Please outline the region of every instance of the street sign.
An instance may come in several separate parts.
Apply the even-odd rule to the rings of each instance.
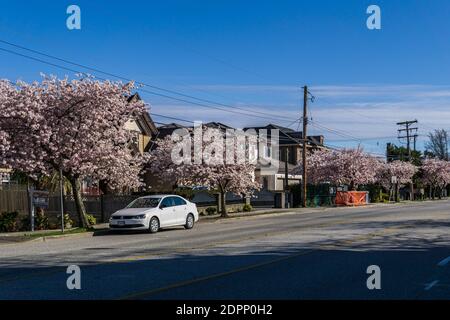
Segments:
[[[32,198],[33,204],[35,207],[44,208],[48,208],[49,204],[49,192],[47,191],[40,191],[34,190],[32,193]]]

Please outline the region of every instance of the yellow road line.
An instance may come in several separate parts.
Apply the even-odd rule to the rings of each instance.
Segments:
[[[286,256],[268,261],[263,262],[254,264],[224,272],[214,274],[202,277],[192,279],[175,283],[167,286],[135,293],[119,298],[119,300],[124,300],[135,299],[144,296],[146,296],[165,291],[172,289],[181,287],[196,283],[214,279],[233,274],[269,265],[286,260],[294,258],[300,256],[305,255],[316,250],[307,250],[294,255]]]
[[[320,251],[328,246],[319,246],[320,249],[313,249],[275,259],[238,268],[228,271],[214,274],[206,276],[183,281],[174,283],[166,286],[134,293],[118,298],[118,300],[128,300],[141,298],[159,293],[170,290],[202,282],[219,278],[237,273],[246,271],[262,267],[280,262],[301,256],[311,253]],[[372,233],[359,237],[347,240],[341,241],[343,243],[352,243],[363,240],[367,240],[374,237],[386,234],[390,231],[398,230],[398,228],[393,227],[389,227],[384,229],[377,233]]]
[[[289,233],[297,232],[303,229],[310,228],[316,228],[329,227],[346,223],[353,223],[356,221],[362,219],[357,219],[349,221],[348,219],[343,219],[339,220],[336,220],[332,222],[326,222],[312,225],[308,225],[299,227],[295,230],[283,230],[245,237],[217,242],[207,245],[200,246],[192,248],[184,248],[176,249],[170,248],[165,250],[161,250],[148,255],[132,256],[114,259],[101,262],[103,264],[124,263],[142,260],[161,255],[175,253],[182,253],[191,250],[202,250],[215,247],[222,245],[241,242],[242,241],[262,238],[284,234]],[[51,270],[53,271],[35,272],[25,275],[13,277],[0,278],[0,283],[8,282],[25,279],[29,279],[43,275],[49,275],[58,273],[61,270]],[[65,268],[62,266],[54,266],[54,268]],[[89,264],[84,267],[94,266]],[[393,228],[392,226],[387,229]]]

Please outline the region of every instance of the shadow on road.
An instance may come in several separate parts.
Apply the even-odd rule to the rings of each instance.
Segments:
[[[114,230],[107,228],[101,228],[103,229],[98,229],[94,231],[93,235],[94,237],[99,236],[108,236],[112,235],[117,236],[123,235],[138,234],[148,234],[149,232],[145,230]],[[158,231],[158,233],[165,232],[173,230],[181,230],[185,228],[183,227],[173,227],[171,228],[165,228]]]
[[[448,267],[438,267],[437,263],[450,254],[450,245],[447,238],[431,241],[410,236],[387,236],[353,242],[330,240],[301,244],[294,242],[271,243],[267,241],[258,241],[249,247],[236,244],[224,244],[212,248],[178,252],[175,247],[172,252],[152,257],[153,251],[144,249],[128,250],[124,253],[123,261],[117,260],[112,263],[98,263],[101,255],[113,251],[115,257],[121,257],[116,248],[92,248],[81,253],[54,256],[50,255],[37,258],[19,257],[2,259],[0,263],[0,299],[110,299],[123,298],[146,299],[405,299],[450,298]],[[76,256],[81,254],[88,256],[80,265],[82,272],[82,290],[67,290],[66,285],[66,266],[77,263]],[[368,290],[366,284],[368,276],[366,270],[369,265],[380,265],[382,276],[382,290]],[[427,284],[435,280],[439,280],[435,287],[426,291]],[[443,227],[442,223],[435,226]]]

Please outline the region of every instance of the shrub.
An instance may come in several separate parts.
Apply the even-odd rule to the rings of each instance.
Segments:
[[[28,216],[23,217],[20,221],[21,227],[20,226],[20,231],[29,231],[30,229],[30,217]]]
[[[87,220],[90,225],[95,225],[96,223],[96,219],[93,215],[89,214],[86,215]]]
[[[209,208],[205,208],[207,209],[205,210],[208,215],[214,215],[216,213],[217,209],[214,207],[207,207]]]
[[[0,213],[0,232],[11,232],[18,231],[18,227],[17,220],[18,212],[3,212],[5,213]]]
[[[378,192],[373,196],[372,201],[372,202],[377,203],[389,202],[389,194],[380,192]]]
[[[35,229],[38,230],[44,230],[49,229],[49,221],[44,212],[42,209],[38,209],[36,212],[35,221]]]
[[[192,200],[195,195],[196,191],[190,188],[178,188],[175,190],[175,194],[176,194],[185,198],[185,199]]]
[[[65,213],[64,216],[64,227],[65,229],[69,229],[72,228],[72,227],[74,223],[72,219],[71,219],[69,214],[67,213]],[[58,215],[57,217],[59,222],[61,219],[61,215]]]
[[[249,204],[245,204],[242,209],[244,212],[249,212],[253,210],[253,207]]]
[[[60,225],[59,225],[55,223],[50,222],[49,224],[49,228],[47,229],[54,230],[60,229]]]

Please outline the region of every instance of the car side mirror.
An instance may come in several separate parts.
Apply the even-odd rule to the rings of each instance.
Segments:
[[[167,205],[163,204],[161,204],[160,207],[160,209],[163,209],[167,207]]]

